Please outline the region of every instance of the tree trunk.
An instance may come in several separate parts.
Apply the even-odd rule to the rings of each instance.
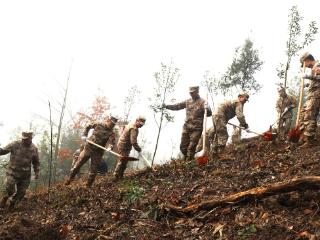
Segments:
[[[60,116],[59,120],[57,136],[55,147],[54,156],[54,164],[53,179],[54,183],[56,180],[57,160],[58,158],[60,143],[61,132],[62,128],[63,120],[64,117],[67,100],[67,97],[69,85],[70,75],[71,74],[72,62],[71,64],[67,80],[65,92],[63,102],[61,108]]]
[[[268,186],[264,187],[258,187],[244,191],[229,195],[221,199],[210,199],[197,204],[190,205],[186,207],[181,207],[169,204],[165,205],[166,209],[176,212],[187,213],[196,211],[201,210],[209,210],[217,207],[229,205],[233,205],[242,202],[247,201],[251,201],[256,199],[260,199],[279,194],[286,193],[299,190],[316,189],[320,189],[320,176],[309,176],[305,177],[295,178],[287,182],[282,182],[274,183]]]
[[[163,115],[163,109],[161,112],[160,122],[159,125],[157,138],[154,152],[152,160],[151,166],[153,166],[154,161],[158,146],[159,139],[162,127],[163,117],[164,113]]]

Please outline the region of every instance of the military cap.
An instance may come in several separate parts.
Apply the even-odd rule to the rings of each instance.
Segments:
[[[144,116],[140,115],[141,116],[138,116],[136,120],[141,121],[139,122],[145,123],[146,119]]]
[[[22,139],[26,139],[34,137],[33,136],[33,132],[28,131],[24,131],[23,133],[22,131]]]
[[[249,94],[245,92],[241,92],[238,96],[239,98],[241,96],[246,98],[246,100],[249,100]]]
[[[312,56],[309,52],[305,52],[300,58],[301,67],[303,67],[304,63],[304,62],[306,59],[307,58],[310,56]]]
[[[109,119],[110,119],[112,123],[116,124],[117,123],[119,118],[117,116],[111,114],[109,115]]]
[[[199,90],[199,86],[191,86],[190,88],[189,86],[189,90],[190,94],[192,92],[198,92]]]

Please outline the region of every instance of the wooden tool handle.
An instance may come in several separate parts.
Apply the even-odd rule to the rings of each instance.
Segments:
[[[297,112],[296,125],[297,127],[299,124],[299,120],[301,113],[302,104],[303,100],[304,86],[304,79],[302,76],[300,86],[300,92],[299,103]],[[303,65],[303,73],[305,73],[305,62]]]
[[[87,142],[99,148],[111,153],[112,154],[119,157],[123,157],[123,156],[111,150],[107,149],[106,148],[101,146],[102,145],[99,145],[89,140],[87,140]]]
[[[230,122],[226,123],[232,126],[236,127],[243,130],[247,130],[243,127],[239,126],[232,123],[228,123]],[[251,130],[250,130],[247,132],[253,133],[260,136],[263,136],[263,134],[258,133]]]

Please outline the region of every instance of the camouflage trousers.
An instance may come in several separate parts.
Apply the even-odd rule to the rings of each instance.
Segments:
[[[210,127],[210,128],[206,130],[206,142],[205,151],[208,152],[210,151],[210,148],[212,143],[214,139],[215,132],[214,127]],[[196,152],[201,152],[199,151],[203,150],[203,134],[202,134],[198,144],[196,148]]]
[[[289,118],[284,118],[280,119],[280,123],[279,124],[280,128],[279,131],[279,135],[284,138],[286,137],[290,130],[292,121],[292,117],[287,117]]]
[[[123,160],[122,158],[118,158],[118,161],[116,167],[114,171],[114,176],[117,178],[123,178],[124,172],[127,166],[128,160]],[[129,156],[131,149],[123,149],[119,148],[118,151],[119,154],[125,157]]]
[[[184,125],[182,132],[180,147],[180,150],[187,160],[192,160],[194,157],[196,150],[196,148],[198,144],[202,134],[202,129],[191,129]]]
[[[12,201],[14,202],[18,202],[22,200],[25,195],[27,189],[28,189],[30,182],[30,177],[18,178],[9,173],[6,173],[5,182],[5,188],[2,196],[8,198],[12,196]]]
[[[214,142],[213,143],[214,147],[220,146],[225,147],[228,140],[229,134],[228,136],[227,125],[227,120],[222,116],[214,116],[215,130],[216,137]]]
[[[233,127],[233,130],[231,138],[232,144],[238,144],[241,140],[241,129],[237,128],[238,127]]]
[[[320,107],[320,98],[309,98],[307,104],[307,110],[304,115],[304,123],[305,127],[304,134],[306,137],[314,138],[316,133],[317,127],[317,116],[319,115]]]
[[[303,106],[303,108],[300,113],[299,120],[299,127],[300,131],[304,131],[305,129],[305,124],[304,120],[306,112],[307,112],[306,107],[307,106]]]
[[[99,166],[101,162],[103,155],[103,150],[93,150],[86,146],[80,153],[79,157],[75,164],[72,168],[70,174],[70,179],[74,179],[74,178],[79,172],[81,167],[90,159],[91,159],[90,166],[89,174],[88,178],[87,185],[91,186],[94,181],[98,171]]]

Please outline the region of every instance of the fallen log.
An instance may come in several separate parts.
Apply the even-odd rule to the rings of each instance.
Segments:
[[[188,213],[201,210],[210,210],[214,208],[223,206],[232,205],[242,202],[251,200],[260,199],[279,194],[292,192],[300,190],[301,191],[312,189],[320,189],[320,176],[307,176],[305,177],[295,178],[289,181],[283,182],[279,182],[266,186],[258,187],[229,195],[221,199],[211,199],[200,202],[202,203],[190,205],[186,207],[182,207],[170,204],[165,204],[164,208],[170,211],[178,212],[183,213]]]

